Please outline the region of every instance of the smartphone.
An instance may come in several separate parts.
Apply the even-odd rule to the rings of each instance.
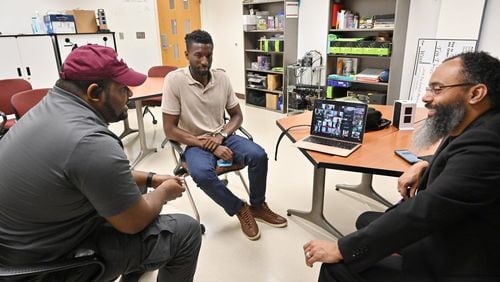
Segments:
[[[218,159],[220,160],[217,160],[217,166],[222,167],[228,167],[232,165],[232,161],[226,161],[222,159]]]
[[[411,164],[417,163],[417,162],[421,161],[420,159],[411,152],[407,150],[396,150],[394,152],[400,157],[402,158],[406,161]]]

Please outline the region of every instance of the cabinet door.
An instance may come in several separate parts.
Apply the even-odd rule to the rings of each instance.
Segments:
[[[22,65],[18,50],[17,41],[16,37],[0,37],[0,44],[1,48],[0,57],[0,79],[23,78],[24,73],[20,73],[22,69]]]
[[[27,36],[23,37],[18,37],[17,42],[20,56],[23,67],[23,74],[30,82],[33,88],[48,88],[53,86],[58,78],[59,77],[57,63],[51,36]]]
[[[75,46],[79,47],[88,44],[96,44],[109,47],[115,49],[114,37],[112,33],[106,33],[102,34],[74,34],[66,35],[62,34],[60,35],[56,35],[57,43],[61,60],[62,64],[66,58]]]

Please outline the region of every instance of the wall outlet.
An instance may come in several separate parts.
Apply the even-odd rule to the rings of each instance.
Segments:
[[[139,39],[145,39],[145,32],[136,32],[136,38]]]

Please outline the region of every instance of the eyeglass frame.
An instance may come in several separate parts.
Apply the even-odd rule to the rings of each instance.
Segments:
[[[439,84],[426,87],[426,92],[431,92],[433,96],[439,95],[441,92],[443,90],[447,88],[459,87],[464,86],[469,86],[476,85],[476,83],[468,82],[467,83],[463,83],[446,85],[439,85]]]

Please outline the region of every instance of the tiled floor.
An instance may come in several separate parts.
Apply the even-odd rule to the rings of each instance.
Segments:
[[[258,241],[250,241],[241,233],[237,218],[227,216],[224,211],[209,198],[188,178],[187,180],[199,209],[202,221],[206,227],[196,273],[195,282],[298,282],[317,281],[320,264],[310,268],[305,265],[301,246],[309,240],[316,238],[334,240],[335,238],[318,227],[296,217],[289,217],[289,226],[283,229],[278,229],[259,223],[262,235]],[[267,201],[272,209],[284,216],[289,208],[304,210],[309,210],[311,202],[312,180],[313,167],[309,162],[285,137],[282,141],[279,150],[278,161],[274,160],[275,145],[280,132],[274,121],[286,115],[244,105],[244,101],[240,101],[244,116],[244,127],[252,133],[255,141],[265,148],[269,156],[269,167]],[[330,170],[326,175],[325,214],[326,218],[343,233],[349,233],[355,229],[354,224],[356,217],[365,210],[384,210],[383,206],[362,196],[349,192],[335,191],[334,185],[338,183],[357,184],[361,174]],[[164,173],[171,173],[174,166],[169,147],[161,150],[160,145],[164,137],[161,121],[160,109],[154,108],[154,114],[160,121],[154,126],[149,115],[145,117],[146,133],[149,146],[158,148],[158,152],[147,157],[137,165],[136,169]],[[373,184],[378,192],[392,202],[397,201],[396,178],[375,176]],[[193,215],[186,195],[166,205],[163,212],[180,212]],[[132,159],[137,155],[139,147],[138,134],[132,134],[122,139],[128,156]],[[236,175],[229,174],[229,185],[235,193],[243,198],[247,198],[245,191]],[[156,273],[146,273],[140,281],[156,281]],[[131,127],[136,128],[136,119],[135,110],[129,110]],[[120,134],[123,127],[123,123],[111,124],[113,132]]]

